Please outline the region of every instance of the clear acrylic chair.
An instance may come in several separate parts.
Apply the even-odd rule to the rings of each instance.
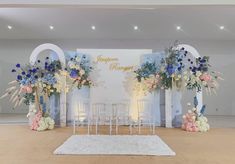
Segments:
[[[112,132],[112,112],[108,110],[107,105],[104,103],[95,103],[93,104],[92,105],[92,113],[91,113],[89,121],[93,123],[90,124],[95,124],[96,130],[96,134],[100,133],[99,132],[99,125],[107,125],[108,123],[109,127],[109,133],[111,136]]]
[[[76,125],[77,127],[81,126],[84,126],[86,123],[87,121],[88,126],[87,124],[88,130],[88,135],[89,133],[89,128],[88,113],[90,106],[89,100],[85,100],[85,99],[83,100],[79,100],[79,101],[77,105],[74,109],[74,113],[73,126],[73,132],[75,135],[76,131]]]
[[[115,122],[116,134],[118,134],[119,125],[129,125],[129,132],[131,135],[132,131],[132,127],[130,113],[129,107],[129,103],[125,102],[127,103],[120,103],[112,104],[113,118],[113,119]]]
[[[145,125],[148,125],[150,129],[150,132],[152,132],[152,134],[155,134],[155,124],[154,115],[153,117],[151,110],[152,112],[152,103],[148,102],[150,101],[145,99],[139,99],[141,100],[137,100],[138,116],[138,133],[141,134],[141,127]]]

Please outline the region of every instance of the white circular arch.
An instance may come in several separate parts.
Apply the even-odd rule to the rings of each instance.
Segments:
[[[187,51],[195,58],[199,58],[200,56],[200,55],[197,50],[193,47],[189,45],[185,44],[181,44],[176,48],[180,49],[183,48]],[[200,110],[202,106],[203,100],[203,96],[202,91],[198,91],[200,92],[196,92],[196,96],[198,100],[198,110]]]
[[[56,53],[58,56],[63,68],[65,67],[66,63],[66,61],[64,53],[62,49],[56,45],[49,43],[44,43],[46,44],[42,44],[35,48],[31,54],[30,57],[30,64],[33,65],[35,64],[38,56],[42,51],[47,50],[51,50],[55,52],[56,52]]]
[[[51,50],[55,52],[57,54],[60,61],[63,69],[66,67],[66,61],[64,53],[62,49],[56,45],[49,43],[45,43],[40,45],[34,49],[30,56],[30,64],[33,65],[36,63],[38,56],[42,51],[47,50]],[[61,91],[60,96],[60,126],[64,127],[65,125],[66,127],[66,76],[61,76],[62,84],[63,91]]]

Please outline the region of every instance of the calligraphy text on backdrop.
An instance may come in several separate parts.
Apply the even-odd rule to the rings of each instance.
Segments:
[[[127,72],[129,71],[133,71],[133,70],[135,66],[123,66],[119,63],[119,59],[114,57],[107,57],[100,55],[98,56],[97,57],[97,58],[95,62],[98,63],[102,63],[109,64],[109,69],[112,70]]]

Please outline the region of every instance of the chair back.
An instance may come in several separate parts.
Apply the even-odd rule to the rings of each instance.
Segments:
[[[76,107],[75,108],[75,113],[74,111],[75,119],[76,120],[83,121],[88,117],[89,109],[90,111],[90,106],[89,99],[81,99],[83,100],[79,100],[79,102],[78,102]]]
[[[117,104],[112,104],[113,114],[114,117],[129,117],[129,111],[130,113],[129,108],[129,103],[115,103]]]
[[[138,117],[151,117],[152,104],[151,104],[149,100],[145,99],[140,99],[138,100],[137,101],[138,115]]]

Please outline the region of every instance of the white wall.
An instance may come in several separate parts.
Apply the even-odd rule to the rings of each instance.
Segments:
[[[160,51],[169,46],[173,41],[163,40],[162,41],[156,40],[114,40],[110,39],[110,40],[42,40],[0,40],[0,75],[1,79],[0,84],[0,94],[3,94],[8,82],[14,79],[14,77],[11,72],[11,68],[18,62],[23,63],[29,62],[28,61],[29,56],[34,48],[40,44],[44,43],[49,42],[56,44],[65,50],[72,50],[76,51],[77,48],[91,48],[104,49],[108,48],[119,49],[153,49],[157,51]],[[235,67],[235,41],[198,41],[186,40],[180,42],[189,44],[193,46],[198,50],[201,55],[206,55],[210,56],[212,65],[215,70],[222,72],[225,80],[221,82],[221,85],[217,95],[210,96],[204,95],[204,101],[207,105],[207,114],[214,115],[235,115],[235,103],[234,99],[235,95],[235,86],[232,84],[235,84],[235,79],[233,71]],[[12,110],[12,105],[5,99],[0,101],[0,113],[26,113],[27,109],[24,105],[18,109]],[[183,97],[182,104],[185,105],[188,101],[192,101],[192,98],[185,95]],[[184,107],[184,112],[186,109]]]

